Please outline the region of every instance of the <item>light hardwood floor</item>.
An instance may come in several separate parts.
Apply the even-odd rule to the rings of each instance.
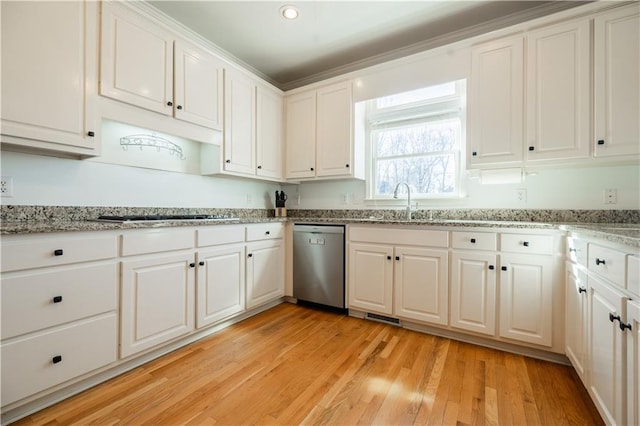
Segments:
[[[18,424],[94,424],[157,425],[317,424],[346,425],[356,424],[503,425],[581,425],[602,424],[600,417],[575,373],[568,367],[415,332],[387,325],[285,303],[138,368],[22,420]]]

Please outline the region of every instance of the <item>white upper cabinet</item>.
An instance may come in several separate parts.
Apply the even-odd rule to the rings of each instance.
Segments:
[[[595,106],[594,104],[595,134],[595,157],[640,155],[640,48],[640,5],[636,3],[630,6],[613,10],[596,16],[594,22],[594,54]]]
[[[257,167],[256,174],[261,177],[281,180],[283,175],[283,100],[282,95],[268,88],[258,85],[256,96],[257,118],[257,130],[256,143]]]
[[[317,177],[330,176],[341,176],[348,175],[351,166],[353,146],[351,142],[352,136],[352,98],[351,85],[348,81],[322,88],[317,91],[317,132],[316,148],[317,168],[316,173]]]
[[[588,19],[546,27],[527,34],[527,90],[526,161],[557,159],[589,158],[590,122],[590,52],[590,24]]]
[[[100,94],[104,96],[199,125],[222,131],[223,63],[214,56],[181,40],[176,40],[175,35],[152,21],[118,4],[103,1],[102,10],[101,66],[100,73]]]
[[[224,161],[223,168],[226,171],[250,175],[255,175],[255,139],[256,117],[255,98],[256,84],[250,77],[236,70],[227,69],[225,79],[225,121],[223,141],[223,157]]]
[[[478,45],[472,49],[472,60],[468,136],[468,166],[479,167],[486,164],[495,164],[508,165],[522,161],[523,122],[523,36],[516,36]]]
[[[174,50],[174,92],[175,118],[218,130],[223,130],[223,115],[224,65],[221,60],[183,41],[175,41]]]
[[[309,91],[302,92],[286,97],[286,179],[345,177],[362,178],[361,161],[355,158],[355,146],[353,136],[353,107],[351,81],[344,81]]]
[[[316,159],[315,152],[316,114],[316,91],[311,91],[292,95],[286,98],[286,179],[310,178],[315,176]]]
[[[99,123],[95,108],[97,95],[97,13],[96,2],[1,2],[2,65],[1,130],[3,144],[81,155],[99,155]]]

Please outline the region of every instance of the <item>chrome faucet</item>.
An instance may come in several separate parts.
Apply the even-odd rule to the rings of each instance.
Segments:
[[[408,184],[404,182],[402,182],[397,184],[393,194],[393,198],[396,199],[398,198],[398,190],[401,185],[402,185],[406,186],[407,190],[407,199],[406,216],[406,220],[411,220],[412,216],[411,209],[411,192],[410,188]]]

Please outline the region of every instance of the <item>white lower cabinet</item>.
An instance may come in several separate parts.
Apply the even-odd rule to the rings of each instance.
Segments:
[[[197,329],[206,326],[232,315],[243,311],[245,307],[245,248],[243,244],[236,244],[232,245],[205,249],[198,252],[197,290],[196,323]]]
[[[553,261],[549,256],[510,254],[502,254],[501,259],[500,302],[500,336],[506,338],[548,347],[552,346],[553,316]]]
[[[590,357],[589,366],[589,390],[596,405],[607,424],[616,425],[629,424],[625,421],[626,415],[626,388],[625,366],[626,356],[626,337],[620,326],[621,321],[625,323],[625,316],[627,297],[622,293],[595,276],[588,276],[588,326],[589,332],[588,343]]]
[[[496,331],[496,274],[497,257],[495,253],[470,252],[462,251],[453,251],[451,262],[451,326],[459,329],[471,331],[495,337]]]
[[[587,282],[586,273],[578,268],[575,264],[567,261],[567,266],[565,286],[565,303],[566,307],[565,318],[565,348],[566,354],[582,381],[586,386],[587,358],[587,325],[588,317]]]
[[[155,255],[138,260],[122,261],[121,302],[121,340],[120,353],[123,358],[164,343],[194,330],[195,261],[193,251],[176,253]]]
[[[640,425],[640,303],[637,299],[632,301],[627,301],[627,319],[626,323],[627,341],[627,422],[630,425]]]
[[[247,244],[246,271],[246,307],[251,308],[255,307],[284,295],[284,244],[281,238],[262,242],[254,242]]]
[[[447,325],[448,321],[448,254],[446,249],[430,249],[414,247],[396,247],[394,258],[396,263],[395,268],[395,315],[402,317],[432,323]]]
[[[376,313],[391,315],[393,311],[393,246],[356,243],[351,243],[349,250],[349,264],[348,269],[349,295],[348,299],[350,308],[355,308]]]

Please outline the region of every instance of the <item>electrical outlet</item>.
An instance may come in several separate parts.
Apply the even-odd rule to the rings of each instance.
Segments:
[[[617,202],[617,189],[613,188],[607,188],[609,189],[604,189],[603,194],[603,200],[604,204],[616,204]]]
[[[514,190],[515,201],[519,203],[526,203],[527,197],[526,189],[522,188]]]
[[[13,197],[13,178],[9,176],[2,176],[0,179],[0,196],[3,197]]]

